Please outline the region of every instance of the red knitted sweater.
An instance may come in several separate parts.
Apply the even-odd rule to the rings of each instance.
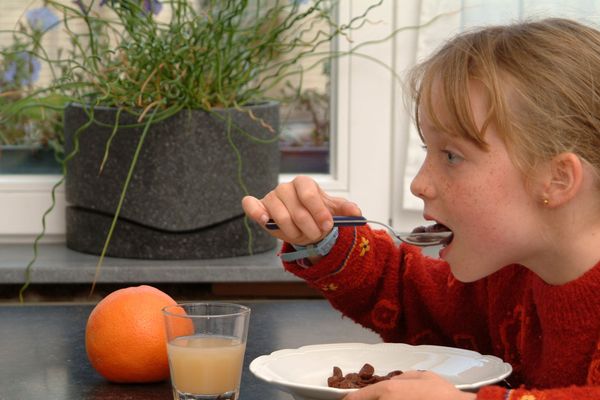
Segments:
[[[406,245],[395,246],[387,232],[362,228],[341,228],[338,240],[332,251],[317,264],[306,268],[294,263],[284,263],[285,268],[322,292],[335,308],[362,325],[379,333],[384,341],[460,347],[498,356],[513,366],[513,373],[507,380],[515,389],[509,391],[501,386],[488,386],[478,391],[478,399],[492,400],[585,399],[600,399],[600,263],[577,280],[558,286],[549,285],[529,270],[519,265],[511,265],[477,282],[462,283],[454,279],[446,262],[422,255],[420,249]],[[295,251],[289,244],[284,244],[283,252]]]

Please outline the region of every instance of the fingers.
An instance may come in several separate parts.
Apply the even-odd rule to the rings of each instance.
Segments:
[[[307,177],[299,177],[288,183],[281,184],[263,198],[263,203],[269,211],[270,215],[276,222],[286,241],[299,244],[319,242],[331,229],[332,223],[331,215],[323,203],[322,193],[315,181]],[[322,220],[331,220],[330,226],[324,226]]]
[[[302,205],[306,208],[323,232],[329,232],[333,226],[332,215],[339,215],[358,216],[362,215],[360,208],[355,204],[341,197],[329,196],[313,179],[303,176],[299,176],[292,181]]]
[[[313,179],[304,176],[300,176],[295,178],[292,182],[298,200],[302,210],[306,210],[308,216],[302,211],[297,217],[298,222],[305,222],[304,219],[311,219],[314,223],[314,228],[318,229],[321,233],[328,233],[333,227],[332,210],[327,205],[325,201],[328,196],[318,185]],[[307,224],[312,229],[312,224]]]
[[[262,200],[269,211],[272,219],[277,223],[279,232],[275,232],[282,239],[289,242],[297,244],[303,244],[308,238],[308,241],[317,241],[320,236],[320,232],[313,221],[312,228],[309,220],[300,216],[294,216],[298,214],[307,214],[303,209],[295,197],[295,193],[292,187],[285,185],[280,185],[273,191],[267,194]],[[298,219],[302,223],[297,223]]]
[[[354,203],[349,201],[344,198],[340,197],[333,197],[328,195],[324,192],[324,201],[326,205],[330,210],[333,215],[354,216],[361,216],[362,212],[358,206]]]
[[[403,374],[392,377],[391,379],[404,380],[413,379],[432,379],[438,377],[438,375],[429,371],[421,370],[408,370],[410,371],[405,371]]]
[[[411,381],[427,379],[432,379],[431,375],[425,371],[407,371],[400,375],[394,376],[390,380],[381,382],[367,386],[344,397],[344,400],[393,400],[405,398],[401,395],[405,392],[401,389],[402,382],[393,382],[402,380],[406,382]]]
[[[389,380],[382,381],[365,387],[357,391],[351,393],[344,397],[343,400],[416,400],[431,399],[442,400],[475,399],[474,393],[464,393],[460,391],[451,383],[437,374],[427,371],[408,371],[400,375],[396,376]]]
[[[276,223],[280,229],[268,232],[278,238],[291,243],[303,245],[317,242],[327,235],[333,227],[333,220],[332,215],[361,215],[360,209],[354,204],[340,197],[328,196],[313,179],[305,176],[298,176],[290,182],[282,183],[261,199],[246,195],[242,200],[242,206],[246,214],[255,221],[264,226],[271,217]]]
[[[262,202],[258,199],[252,196],[245,196],[242,200],[242,207],[244,211],[248,217],[262,225],[266,224],[269,218],[268,212]]]
[[[390,389],[390,385],[384,381],[372,385],[366,386],[345,396],[342,400],[379,400],[388,398],[394,394],[392,390]]]

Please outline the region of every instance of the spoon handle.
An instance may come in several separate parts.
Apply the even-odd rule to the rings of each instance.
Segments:
[[[413,245],[422,247],[442,245],[449,242],[452,236],[452,232],[450,231],[433,232],[429,231],[421,232],[397,232],[390,226],[381,222],[369,220],[361,216],[333,216],[334,226],[362,226],[368,223],[377,224],[384,227],[396,238],[403,242]],[[278,225],[271,218],[265,225],[266,229],[275,230],[279,229]]]
[[[368,221],[365,217],[359,216],[333,216],[334,226],[361,226],[366,225]],[[265,225],[266,229],[275,230],[279,229],[278,225],[274,222],[271,218]]]

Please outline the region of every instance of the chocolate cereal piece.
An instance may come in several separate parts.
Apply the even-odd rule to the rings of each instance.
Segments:
[[[381,381],[390,379],[394,376],[402,374],[403,372],[399,370],[390,371],[386,376],[379,376],[374,374],[374,367],[366,362],[357,374],[355,372],[344,375],[340,367],[334,366],[332,376],[328,377],[327,383],[329,387],[345,389],[352,388],[361,388]]]
[[[440,239],[439,237],[433,236],[419,235],[425,233],[433,233],[431,234],[446,232],[451,232],[447,226],[437,223],[436,224],[427,226],[419,226],[413,229],[411,233],[415,235],[409,235],[408,238],[411,242],[416,243],[438,243]],[[452,236],[446,238],[443,244],[447,244],[451,242]]]

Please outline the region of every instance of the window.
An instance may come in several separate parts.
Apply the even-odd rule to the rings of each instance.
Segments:
[[[17,148],[4,146],[0,151],[0,242],[30,242],[42,229],[41,218],[42,214],[51,204],[50,192],[52,187],[60,178],[60,170],[51,150],[46,151],[37,149]],[[12,34],[5,31],[18,28],[17,22],[23,14],[25,6],[29,4],[18,0],[7,0],[2,3],[3,11],[0,17],[0,26],[3,31],[0,35],[0,47],[5,48],[13,43]],[[57,193],[57,207],[48,217],[46,241],[60,241],[64,234],[64,192],[61,187]],[[43,46],[53,55],[54,44],[58,41],[58,31],[51,31],[45,38]],[[5,64],[0,64],[0,87],[10,80],[11,73]],[[35,73],[36,79],[31,78],[30,84],[47,79],[48,71],[41,70]],[[2,133],[6,132],[7,126],[1,126]],[[52,133],[52,127],[48,126],[48,131]]]

